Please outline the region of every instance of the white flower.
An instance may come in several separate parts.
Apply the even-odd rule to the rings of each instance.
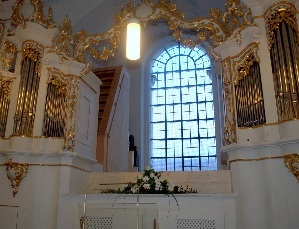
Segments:
[[[156,187],[160,187],[161,186],[161,182],[156,182]]]
[[[136,193],[137,191],[138,190],[134,187],[131,188],[132,193]]]
[[[150,179],[149,178],[148,176],[144,176],[142,180],[145,182],[146,182]]]
[[[146,166],[145,170],[147,171],[151,170],[151,166]]]
[[[142,186],[146,189],[150,189],[150,184],[147,183]]]
[[[140,173],[137,177],[137,179],[142,179],[143,177],[142,173],[141,175]]]
[[[122,185],[119,190],[122,192],[125,190],[126,186],[127,185]]]
[[[161,180],[157,177],[155,177],[155,183],[161,182],[159,181]]]
[[[153,178],[155,177],[155,174],[154,173],[150,173],[150,177]]]
[[[158,187],[157,185],[155,188],[156,191],[160,190],[160,186]]]
[[[174,187],[171,185],[168,186],[168,191],[172,192],[173,190],[174,192]]]

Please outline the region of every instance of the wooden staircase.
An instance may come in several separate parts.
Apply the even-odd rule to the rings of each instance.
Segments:
[[[104,113],[107,102],[111,88],[115,74],[117,70],[116,66],[115,68],[106,68],[96,69],[93,71],[94,73],[102,82],[100,93],[99,105],[98,122],[98,131],[99,131],[101,123]]]
[[[102,164],[104,168],[104,171],[113,171],[117,166],[123,171],[127,171],[127,167],[121,168],[122,165],[117,163],[128,159],[123,157],[127,154],[123,153],[128,151],[128,133],[129,111],[128,105],[129,103],[129,75],[121,65],[116,67],[102,68],[93,70],[93,72],[102,82],[99,101],[98,124],[97,156],[98,163]]]

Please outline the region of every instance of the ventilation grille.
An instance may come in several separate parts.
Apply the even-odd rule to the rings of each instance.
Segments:
[[[85,220],[85,229],[112,229],[112,217],[86,217]]]
[[[205,219],[178,219],[177,224],[177,229],[216,229],[215,222],[215,220]]]

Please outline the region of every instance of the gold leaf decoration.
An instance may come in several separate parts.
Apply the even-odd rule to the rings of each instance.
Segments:
[[[6,41],[4,44],[5,46],[4,51],[0,53],[0,57],[2,62],[2,65],[3,69],[8,71],[14,63],[15,55],[17,52],[17,46],[10,41]]]
[[[66,19],[63,26],[59,30],[59,35],[55,38],[53,52],[59,53],[66,58],[71,58],[82,63],[86,63],[86,56],[88,52],[96,59],[106,60],[114,56],[115,50],[119,45],[121,33],[127,24],[129,19],[133,17],[138,19],[142,25],[146,25],[151,21],[161,18],[167,22],[169,29],[176,40],[182,41],[183,45],[193,48],[199,45],[205,40],[209,40],[213,45],[217,45],[231,37],[234,31],[243,29],[249,26],[255,25],[250,19],[251,14],[250,10],[245,11],[243,6],[240,6],[238,0],[228,0],[226,4],[226,12],[222,13],[219,9],[212,9],[208,18],[196,18],[192,20],[185,20],[183,12],[179,10],[175,4],[171,4],[169,0],[164,1],[160,0],[156,3],[148,0],[143,0],[134,8],[130,0],[121,9],[119,13],[114,16],[114,26],[105,33],[101,33],[88,35],[84,29],[75,35],[71,35],[71,27],[70,22]],[[137,11],[143,4],[152,10],[148,15],[138,15]],[[195,35],[190,36],[189,33]],[[101,48],[98,47],[101,43]]]
[[[9,100],[10,98],[11,91],[11,87],[12,83],[15,78],[7,77],[6,77],[3,75],[1,75],[0,78],[0,91],[2,91],[5,99]]]
[[[75,147],[75,120],[77,103],[80,77],[75,75],[62,73],[62,71],[56,68],[48,68],[48,79],[47,83],[51,83],[58,87],[61,93],[65,94],[66,100],[66,114],[65,118],[64,123],[66,123],[65,128],[64,145],[64,149],[69,151],[73,151]]]
[[[284,163],[285,165],[289,170],[296,178],[299,183],[299,153],[296,154],[292,154],[286,155],[284,157]]]
[[[279,25],[282,21],[285,21],[295,32],[296,30],[297,38],[298,36],[297,42],[299,42],[299,33],[296,16],[297,12],[297,11],[294,5],[287,3],[283,3],[279,5],[275,5],[269,8],[269,10],[265,13],[265,17],[267,22],[266,25],[268,41],[268,47],[270,51],[274,42],[274,31],[278,29]]]
[[[11,187],[13,188],[13,196],[16,197],[14,196],[18,193],[18,189],[21,182],[28,172],[29,166],[27,163],[22,163],[12,162],[11,158],[6,164],[5,162],[7,174],[7,178],[9,179],[11,183]]]
[[[25,1],[26,0],[17,0],[13,7],[12,8],[13,10],[11,18],[11,23],[14,28],[18,27],[19,25],[23,27],[24,29],[26,26],[26,22],[29,21],[37,23],[41,25],[46,28],[55,28],[57,23],[53,22],[53,13],[51,8],[49,8],[48,13],[46,17],[44,17],[43,6],[43,2],[40,0],[30,0],[30,3],[33,8],[33,13],[28,17],[30,18],[24,18],[24,16],[22,13],[22,7]]]

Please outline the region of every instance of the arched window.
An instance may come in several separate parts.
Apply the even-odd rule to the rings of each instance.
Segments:
[[[151,164],[154,169],[158,171],[186,171],[213,170],[217,169],[216,154],[216,145],[215,126],[212,83],[209,73],[211,69],[210,59],[204,50],[199,47],[192,50],[179,44],[168,48],[164,47],[164,51],[159,56],[153,60],[153,64],[151,70],[152,83],[150,109],[151,107],[151,116],[150,120],[151,128],[150,146],[151,150]]]

